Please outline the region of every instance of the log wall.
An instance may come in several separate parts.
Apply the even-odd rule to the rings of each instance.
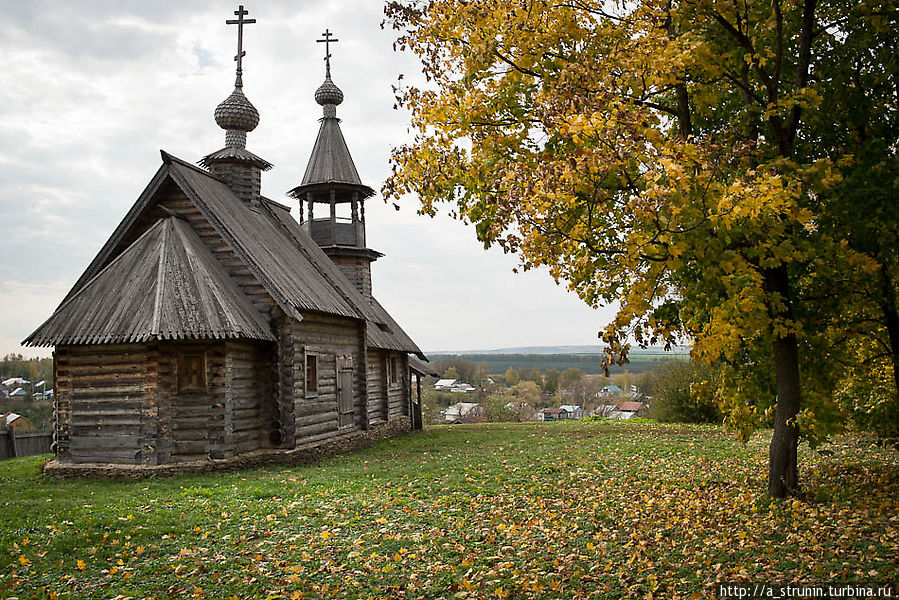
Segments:
[[[146,345],[108,345],[104,346],[61,346],[57,348],[55,365],[56,379],[56,434],[57,454],[61,459],[77,463],[104,462],[132,464],[156,464],[156,412],[153,404],[155,375],[148,367],[152,349]]]
[[[224,410],[226,351],[224,342],[205,344],[187,344],[167,343],[159,345],[158,390],[158,403],[166,407],[166,412],[160,421],[159,436],[160,462],[176,462],[224,457],[226,453],[224,434]],[[206,383],[204,391],[178,391],[178,355],[183,352],[202,353],[205,357],[205,371]]]
[[[409,410],[409,384],[408,380],[409,374],[407,354],[396,352],[392,352],[387,354],[396,360],[397,370],[397,382],[392,384],[388,384],[387,392],[388,396],[388,420],[394,420],[403,416],[408,416]]]
[[[294,322],[293,333],[295,357],[295,399],[294,410],[296,441],[297,445],[323,439],[361,425],[362,415],[354,415],[354,425],[340,429],[338,423],[337,368],[338,357],[350,357],[354,368],[353,381],[354,398],[358,398],[364,384],[361,377],[362,370],[356,367],[363,362],[362,336],[359,323],[352,320],[333,317],[317,313],[304,313],[302,322]],[[305,358],[308,353],[317,356],[318,386],[317,392],[305,390]]]
[[[388,415],[387,397],[388,399],[386,364],[386,352],[369,348],[367,366],[367,386],[368,394],[367,411],[369,423],[373,425],[386,422]]]
[[[224,402],[224,427],[226,456],[273,446],[270,435],[276,421],[279,422],[278,408],[272,393],[272,382],[269,368],[272,352],[268,345],[243,342],[229,342],[226,346],[226,367],[225,376],[226,384]]]

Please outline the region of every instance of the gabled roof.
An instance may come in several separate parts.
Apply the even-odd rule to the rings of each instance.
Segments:
[[[335,282],[348,301],[359,307],[367,322],[367,345],[373,348],[409,352],[425,358],[418,347],[376,299],[363,297],[352,283],[347,280],[344,274],[312,239],[302,230],[297,222],[290,214],[288,208],[280,204],[266,199],[263,205],[267,209],[266,214],[283,229],[283,233],[294,243],[301,252],[310,257],[326,279]]]
[[[230,190],[227,185],[209,172],[162,152],[163,164],[118,227],[58,308],[57,312],[96,276],[126,250],[134,233],[134,227],[153,205],[159,192],[170,182],[179,188],[200,211],[218,233],[244,262],[286,314],[302,320],[301,311],[313,311],[367,321],[369,345],[375,348],[398,350],[422,355],[420,350],[377,302],[363,298],[355,287],[290,215],[287,207],[266,199],[255,209],[249,207]],[[37,344],[36,331],[28,341]]]
[[[366,197],[374,194],[373,190],[363,184],[359,176],[339,125],[340,120],[335,117],[323,117],[321,121],[321,125],[304,176],[300,185],[289,192],[295,196],[307,190],[326,185],[342,184],[355,187],[361,190]]]
[[[44,346],[63,344],[131,343],[154,340],[243,338],[274,341],[274,337],[262,315],[238,287],[189,225],[176,216],[158,221],[57,309],[52,316],[24,342],[29,345]]]
[[[630,401],[626,401],[618,404],[616,408],[620,411],[629,412],[637,412],[643,409],[643,402]]]
[[[331,283],[325,280],[307,256],[300,253],[294,244],[288,244],[278,227],[258,211],[252,210],[229,189],[226,184],[208,172],[163,152],[163,164],[104,246],[72,289],[64,302],[74,294],[125,248],[133,228],[140,218],[154,203],[157,194],[169,181],[175,184],[197,207],[219,234],[246,263],[249,268],[284,311],[295,318],[301,318],[298,310],[310,310],[354,318],[365,318],[357,306],[353,306]],[[320,255],[313,260],[330,260],[316,247]],[[347,281],[345,287],[354,287]]]

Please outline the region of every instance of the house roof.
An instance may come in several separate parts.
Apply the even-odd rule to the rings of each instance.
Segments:
[[[564,412],[569,412],[562,408],[547,408],[542,411],[545,414],[560,414]]]
[[[618,404],[616,408],[620,411],[633,412],[639,411],[643,408],[643,404],[641,402],[629,401]]]
[[[583,410],[580,406],[576,405],[561,405],[559,408],[572,413],[581,410]]]
[[[459,402],[448,407],[445,412],[445,415],[455,415],[464,416],[469,414],[481,405],[477,403]]]
[[[451,386],[456,383],[456,379],[451,379],[445,378],[443,379],[439,379],[435,384],[436,387],[446,387]]]
[[[27,392],[22,387],[18,387],[8,394],[11,396],[22,396],[27,395]]]
[[[262,315],[238,287],[189,225],[178,217],[169,217],[158,221],[58,308],[51,317],[26,340],[28,345],[131,343],[151,340],[243,338],[274,341],[274,337]]]
[[[163,164],[120,224],[61,304],[57,312],[133,244],[140,220],[152,211],[157,196],[165,186],[174,185],[195,205],[216,231],[243,261],[286,314],[302,320],[301,311],[312,311],[367,321],[369,346],[413,353],[423,357],[420,350],[376,301],[363,298],[355,287],[290,215],[287,207],[263,198],[258,207],[252,208],[237,197],[226,184],[207,171],[162,151]],[[43,336],[41,344],[69,343]],[[82,335],[89,334],[99,341],[102,331],[80,331]],[[25,343],[38,344],[38,330]],[[68,327],[79,327],[76,322]]]

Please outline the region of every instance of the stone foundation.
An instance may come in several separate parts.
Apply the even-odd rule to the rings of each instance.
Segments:
[[[258,450],[227,459],[211,459],[203,461],[182,462],[158,465],[112,464],[86,463],[80,464],[60,462],[53,458],[42,467],[44,475],[60,478],[86,477],[99,478],[119,477],[129,479],[139,479],[151,476],[164,477],[182,474],[240,470],[271,465],[295,466],[311,464],[325,458],[370,447],[375,441],[399,435],[411,431],[410,417],[401,417],[392,421],[377,425],[368,430],[356,431],[308,444],[300,445],[290,450],[276,449]]]

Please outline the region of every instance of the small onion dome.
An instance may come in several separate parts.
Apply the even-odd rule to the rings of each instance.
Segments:
[[[335,106],[341,104],[344,98],[343,92],[331,81],[330,77],[326,77],[324,82],[316,91],[314,96],[317,103],[322,106],[329,105]]]
[[[259,122],[259,114],[257,110],[244,95],[240,87],[236,87],[230,96],[216,107],[214,114],[216,122],[222,129],[247,132],[254,130]]]

